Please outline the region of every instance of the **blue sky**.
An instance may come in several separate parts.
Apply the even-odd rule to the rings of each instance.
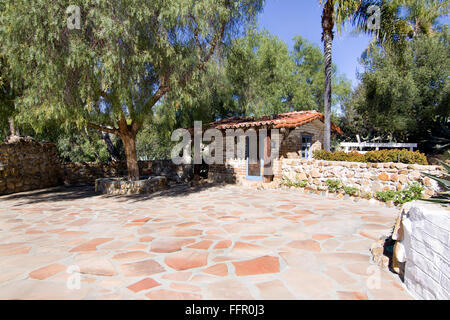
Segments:
[[[318,0],[266,0],[264,11],[259,18],[259,27],[267,29],[272,34],[277,36],[288,44],[290,51],[293,47],[293,36],[300,35],[311,42],[323,48],[321,42],[321,16],[322,10]],[[351,26],[348,26],[345,31],[340,34],[335,34],[333,45],[333,62],[337,65],[339,73],[345,74],[348,79],[351,80],[354,88],[358,82],[356,72],[359,65],[358,60],[372,38],[361,34],[357,35],[353,34]]]
[[[266,0],[264,11],[259,18],[259,27],[266,29],[272,34],[277,36],[288,44],[290,51],[293,47],[293,37],[299,35],[318,45],[322,50],[321,37],[321,19],[322,9],[318,0]],[[352,83],[354,88],[359,83],[356,73],[359,67],[360,72],[362,69],[358,62],[360,56],[371,40],[371,36],[353,33],[352,26],[347,26],[346,30],[340,34],[335,34],[333,45],[333,63],[337,65],[339,73],[344,74]],[[450,23],[450,17],[447,16],[440,19],[440,23]]]

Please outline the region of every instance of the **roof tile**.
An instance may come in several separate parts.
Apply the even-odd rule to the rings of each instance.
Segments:
[[[317,119],[324,121],[324,117],[323,114],[313,110],[314,111],[301,111],[278,114],[270,116],[265,116],[258,119],[241,117],[234,117],[221,120],[210,124],[210,127],[221,130],[230,129],[246,128],[250,127],[267,126],[277,129],[282,128],[294,128],[311,122]],[[331,129],[342,135],[343,133],[341,129],[332,123]]]

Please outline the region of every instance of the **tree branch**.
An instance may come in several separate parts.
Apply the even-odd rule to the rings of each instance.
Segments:
[[[106,132],[112,134],[119,135],[119,130],[114,128],[105,127],[97,125],[98,124],[88,123],[87,126],[91,128],[102,132]]]

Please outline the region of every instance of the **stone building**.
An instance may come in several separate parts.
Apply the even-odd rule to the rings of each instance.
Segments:
[[[323,141],[324,115],[316,111],[299,111],[258,118],[260,119],[237,117],[229,118],[210,124],[209,128],[221,130],[223,136],[224,158],[223,164],[210,164],[209,169],[209,180],[217,182],[240,182],[247,180],[270,182],[275,178],[281,178],[281,159],[312,159],[313,151],[322,149]],[[342,134],[342,130],[332,123],[332,134]],[[251,161],[250,150],[256,150],[256,158]],[[234,131],[236,137],[230,137],[230,133]],[[226,148],[231,145],[236,144],[234,149]],[[255,134],[258,138],[252,139],[251,133]]]

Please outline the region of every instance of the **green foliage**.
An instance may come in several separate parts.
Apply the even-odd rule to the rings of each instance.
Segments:
[[[59,153],[63,161],[70,162],[99,162],[97,161],[105,162],[109,161],[109,154],[105,144],[102,140],[99,133],[91,133],[89,138],[81,134],[72,134],[68,134],[59,136],[56,143]]]
[[[404,149],[400,150],[401,149],[385,149],[387,150],[370,151],[365,154],[366,162],[372,163],[393,162],[409,164],[414,164],[427,165],[428,163],[425,154],[418,151],[412,151]]]
[[[345,194],[350,196],[354,196],[358,195],[359,190],[357,188],[349,186],[343,184],[340,180],[329,179],[325,182],[328,188],[329,192],[338,192],[342,190]]]
[[[394,201],[397,195],[397,192],[393,190],[389,190],[382,192],[378,192],[377,191],[376,196],[380,201],[387,202]]]
[[[341,181],[337,180],[328,179],[327,181],[326,179],[326,185],[328,186],[328,190],[331,192],[338,192],[341,188]]]
[[[81,0],[76,3],[81,9],[82,26],[80,30],[68,30],[66,9],[71,3],[67,0],[41,0],[17,2],[13,0],[3,0],[0,15],[0,48],[9,63],[11,80],[24,84],[25,90],[15,102],[21,116],[36,128],[42,125],[44,119],[56,119],[63,125],[74,123],[80,128],[88,126],[97,130],[118,135],[122,138],[128,159],[130,178],[135,179],[139,177],[134,146],[136,137],[144,122],[153,115],[155,105],[170,92],[181,93],[185,90],[200,89],[198,80],[218,46],[229,44],[236,34],[262,10],[264,0],[239,1],[193,0],[178,1],[98,0]]]
[[[342,186],[342,190],[343,190],[345,194],[352,196],[354,196],[358,194],[358,189],[354,187],[348,186],[344,186],[346,185]]]
[[[74,125],[65,128],[61,128],[59,123],[47,120],[36,130],[27,123],[20,123],[21,134],[25,136],[30,136],[39,141],[46,141],[55,143],[62,161],[67,162],[99,162],[97,161],[107,162],[112,159],[101,133],[91,129],[85,128],[80,130]],[[121,141],[119,137],[112,135],[110,137],[112,145],[118,153],[119,160],[124,160],[125,158]]]
[[[385,149],[387,150],[370,151],[364,154],[359,153],[355,151],[347,153],[343,151],[329,152],[322,150],[314,151],[314,158],[319,160],[338,161],[360,162],[371,163],[381,163],[392,162],[410,164],[416,164],[427,165],[428,163],[425,154],[421,153],[418,151],[412,151],[404,149],[401,150],[397,149]]]
[[[448,15],[450,5],[450,1],[445,0],[363,0],[354,17],[353,24],[356,25],[358,30],[374,35],[374,41],[372,41],[371,46],[377,45],[394,49],[400,54],[410,40],[422,35],[428,36],[432,35],[438,22],[438,18]],[[367,11],[371,5],[375,5],[381,8],[380,29],[376,30],[372,30],[368,29],[368,20],[370,17]]]
[[[244,37],[235,40],[229,50],[226,59],[226,76],[232,88],[232,94],[238,101],[238,114],[255,115],[269,115],[288,111],[303,110],[316,110],[323,111],[324,79],[323,67],[324,59],[320,48],[300,36],[296,36],[293,51],[289,52],[286,43],[271,35],[267,31],[259,32],[252,30]],[[346,99],[351,93],[351,82],[343,76],[338,74],[337,67],[333,66],[332,74],[333,98],[332,105],[337,107],[340,102]]]
[[[439,162],[444,168],[444,169],[448,172],[444,173],[444,177],[440,177],[433,175],[425,173],[421,173],[423,174],[438,182],[445,190],[444,192],[439,193],[438,197],[441,199],[431,200],[432,201],[446,204],[450,204],[450,165],[449,165],[442,161],[438,160]]]
[[[143,129],[138,133],[136,146],[137,150],[138,158],[145,160],[155,160],[170,159],[170,154],[171,150],[175,143],[170,140],[170,135],[168,135],[169,131],[163,128],[162,124],[156,124],[152,123],[144,125]]]
[[[286,44],[266,31],[258,32],[252,29],[244,37],[233,40],[231,47],[219,51],[207,65],[203,74],[197,78],[200,89],[186,89],[182,92],[174,91],[168,94],[162,102],[154,108],[155,113],[152,119],[144,122],[143,129],[146,133],[140,133],[136,139],[139,157],[168,157],[171,144],[170,135],[173,130],[180,127],[189,128],[193,127],[194,120],[201,120],[205,123],[232,116],[272,114],[291,110],[310,109],[322,110],[323,106],[323,56],[319,48],[298,36],[293,51],[289,52]],[[337,67],[333,68],[334,103],[337,105],[351,89],[350,82],[337,74]],[[150,148],[156,148],[154,153]]]
[[[344,151],[340,151],[330,152],[323,150],[317,150],[313,152],[313,157],[318,160],[339,161],[361,162],[365,162],[365,158],[364,155],[356,152],[345,153]]]
[[[10,133],[9,120],[13,118],[15,114],[14,101],[17,95],[17,91],[12,88],[11,82],[8,76],[9,68],[5,59],[0,52],[0,142],[4,140]]]
[[[447,26],[441,32],[437,32],[431,37],[420,36],[409,42],[400,54],[388,48],[375,48],[366,55],[362,61],[366,71],[361,74],[361,84],[351,101],[347,102],[346,108],[351,114],[356,112],[359,116],[352,115],[358,121],[354,124],[347,120],[347,123],[351,128],[350,133],[357,133],[358,125],[361,125],[363,135],[369,135],[373,137],[380,137],[384,140],[404,142],[422,142],[423,146],[427,146],[427,140],[431,139],[433,129],[441,123],[448,123],[450,111],[450,75],[448,65],[450,65],[449,34]]]
[[[286,103],[293,80],[294,63],[290,58],[287,44],[276,37],[271,35],[267,32],[259,32],[252,30],[244,37],[235,40],[229,50],[226,61],[226,75],[233,87],[233,95],[239,100],[239,107],[242,113],[258,115],[281,113],[287,109]]]
[[[382,192],[376,192],[376,198],[384,202],[388,202],[392,201],[395,205],[401,205],[408,202],[421,199],[422,197],[422,192],[424,191],[424,187],[417,183],[407,186],[404,190],[399,191],[389,190]]]
[[[294,107],[299,108],[313,110],[324,111],[324,88],[325,76],[323,71],[324,65],[324,59],[322,51],[319,47],[300,36],[295,36],[294,49],[291,56],[295,63],[295,73],[294,75],[295,81],[292,88],[291,103]],[[336,65],[332,65],[332,108],[337,108],[342,102],[347,100],[352,93],[351,82],[344,76],[339,74]]]
[[[295,181],[290,180],[286,175],[283,175],[283,178],[281,184],[285,186],[299,188],[305,188],[307,185],[307,180],[298,180],[298,179]]]

